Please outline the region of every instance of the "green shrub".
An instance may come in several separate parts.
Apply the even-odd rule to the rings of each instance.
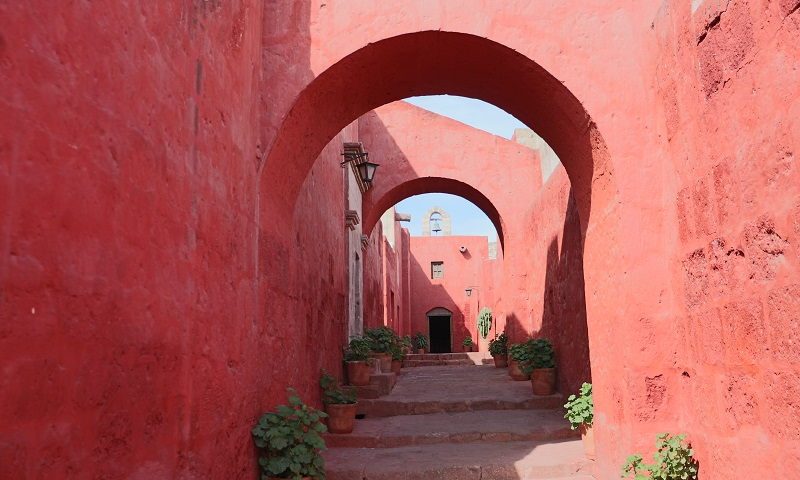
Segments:
[[[524,374],[529,375],[534,369],[555,367],[554,352],[551,341],[542,337],[537,339],[530,339],[523,343],[512,345],[509,349],[509,355],[511,359],[519,363],[519,368]]]
[[[508,348],[508,352],[510,359],[519,363],[521,369],[523,365],[531,364],[533,357],[532,340],[521,343],[512,345]]]
[[[478,316],[478,321],[477,325],[478,329],[478,333],[480,334],[481,338],[486,339],[488,335],[491,328],[492,322],[492,313],[490,308],[484,307],[480,312]]]
[[[629,456],[622,468],[621,478],[629,479],[632,475],[634,480],[697,480],[699,464],[693,457],[693,451],[690,444],[686,442],[684,434],[673,436],[668,433],[658,434],[656,443],[657,451],[653,454],[654,464],[644,464],[642,456],[638,454]]]
[[[324,461],[319,452],[325,449],[325,444],[320,434],[328,430],[320,420],[328,415],[304,404],[293,389],[289,389],[289,405],[279,405],[274,413],[267,413],[261,416],[258,422],[252,430],[255,444],[263,452],[258,461],[264,477],[275,477],[296,480],[300,480],[306,476],[318,479],[324,479]]]
[[[472,338],[468,336],[463,340],[462,345],[465,347],[470,347],[473,345],[474,345]]]
[[[532,341],[532,349],[533,353],[532,366],[533,369],[546,368],[555,368],[555,363],[554,352],[551,341],[545,338],[537,338]]]
[[[352,404],[357,403],[355,391],[349,389],[345,390],[341,388],[337,379],[323,370],[319,382],[323,392],[323,403],[330,405],[333,404]]]
[[[426,349],[428,346],[428,339],[423,333],[419,332],[415,334],[414,339],[414,347],[417,349]]]
[[[568,401],[564,406],[567,410],[564,418],[568,419],[571,425],[571,429],[574,430],[578,428],[582,425],[591,426],[593,422],[593,409],[592,386],[590,383],[583,383],[577,396],[573,394],[568,397]]]
[[[501,333],[496,339],[490,340],[488,348],[491,355],[495,356],[504,355],[508,353],[507,335],[505,333]]]
[[[345,353],[345,361],[367,361],[371,350],[372,344],[369,339],[362,337],[355,337],[350,340],[348,348]]]
[[[371,343],[371,351],[378,353],[390,353],[392,347],[397,341],[397,336],[393,330],[385,325],[380,327],[366,330],[364,335]]]
[[[402,348],[406,348],[410,350],[413,346],[412,336],[408,335],[404,335],[401,339],[401,346]]]
[[[399,341],[393,345],[390,349],[390,353],[392,357],[392,360],[397,361],[401,361],[405,358],[405,354],[402,346],[402,342]]]

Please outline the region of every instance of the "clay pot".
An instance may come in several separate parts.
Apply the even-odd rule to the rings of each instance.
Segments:
[[[327,422],[328,429],[330,433],[339,434],[347,434],[352,432],[354,428],[355,419],[358,403],[352,404],[326,404],[325,408],[328,415]]]
[[[364,386],[369,384],[370,378],[370,367],[367,361],[346,361],[348,381],[350,385],[359,386]]]
[[[425,349],[423,348],[419,349],[417,349],[416,352],[418,355],[423,355],[425,353]]]
[[[387,373],[391,372],[391,365],[392,359],[390,354],[386,353],[380,353],[374,352],[369,355],[378,360],[380,365],[380,369],[382,373]]]
[[[391,371],[397,375],[399,375],[401,370],[402,364],[403,363],[399,360],[392,360],[391,363]]]
[[[495,355],[497,356],[493,356],[494,364],[496,368],[504,368],[508,366],[508,356],[506,355]]]
[[[585,424],[580,427],[582,441],[586,457],[591,460],[596,460],[595,447],[595,443],[594,439],[592,426],[586,426]]]
[[[530,376],[523,373],[519,366],[518,362],[514,360],[509,358],[508,363],[508,371],[511,378],[516,381],[522,381],[529,380]]]
[[[463,352],[472,352],[473,350],[473,346],[463,346]]]
[[[534,369],[531,374],[531,381],[533,393],[535,395],[551,395],[555,393],[556,368],[544,368],[542,369]]]

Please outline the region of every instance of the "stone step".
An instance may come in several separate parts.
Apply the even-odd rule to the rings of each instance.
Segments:
[[[355,386],[349,385],[344,387],[354,391],[358,399],[376,399],[380,397],[388,395],[392,390],[396,384],[398,375],[391,373],[374,373],[370,375],[370,384],[363,386]]]
[[[364,414],[366,418],[377,417],[385,417],[405,415],[417,415],[452,412],[463,412],[493,410],[520,410],[543,409],[556,409],[561,407],[564,403],[563,395],[558,394],[547,396],[536,396],[530,395],[526,398],[500,399],[455,399],[449,400],[445,397],[439,400],[416,400],[384,398],[376,399],[366,399],[359,401],[358,414]]]
[[[501,442],[531,440],[558,440],[579,438],[578,431],[572,431],[560,410],[486,410],[482,411],[368,418],[356,421],[355,430],[350,434],[326,434],[326,444],[330,447],[357,447],[386,448],[415,445],[446,443],[487,442]]]
[[[431,366],[447,366],[470,365],[474,365],[473,361],[469,359],[445,360],[412,360],[406,359],[403,363],[403,368],[409,368]]]
[[[502,442],[446,443],[430,445],[418,445],[390,448],[331,448],[325,452],[327,480],[485,480],[582,479],[590,478],[591,461],[585,459],[581,440],[542,443],[532,441]]]

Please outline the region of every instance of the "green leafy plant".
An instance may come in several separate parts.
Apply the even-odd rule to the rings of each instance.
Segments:
[[[367,361],[371,350],[372,344],[369,339],[362,337],[355,337],[350,340],[348,348],[345,353],[345,361]]]
[[[417,349],[426,349],[428,346],[428,339],[423,333],[419,332],[415,334],[414,339],[414,347]]]
[[[673,436],[668,433],[662,433],[657,435],[656,450],[653,456],[654,462],[650,464],[645,464],[641,455],[637,454],[629,456],[622,468],[621,478],[629,479],[632,475],[634,480],[697,480],[699,465],[693,457],[693,451],[690,444],[685,440],[685,435],[683,434]]]
[[[578,395],[573,394],[568,397],[568,401],[564,406],[566,410],[565,418],[570,422],[572,431],[578,428],[582,425],[591,426],[593,422],[593,409],[592,386],[590,383],[583,383],[581,387]]]
[[[504,332],[495,339],[490,340],[488,348],[490,354],[494,356],[505,355],[508,353],[508,340],[507,336]]]
[[[413,344],[412,337],[409,335],[405,335],[400,339],[401,347],[404,349],[410,350],[413,346]]]
[[[390,353],[393,361],[403,361],[405,357],[405,354],[403,350],[402,342],[396,342],[390,349]]]
[[[555,368],[555,355],[551,340],[544,338],[533,339],[533,359],[532,364],[533,368]]]
[[[307,477],[325,479],[324,464],[320,451],[325,449],[325,444],[320,434],[328,430],[320,420],[328,416],[324,413],[304,404],[293,389],[289,389],[289,405],[279,405],[274,413],[264,413],[251,431],[256,446],[263,452],[258,461],[264,477],[273,477],[297,480]]]
[[[477,325],[478,329],[478,332],[484,340],[488,335],[491,328],[492,322],[492,314],[491,309],[485,307],[479,312]]]
[[[468,336],[463,340],[462,345],[465,347],[470,347],[475,344],[473,342],[473,341],[471,337]]]
[[[533,359],[532,339],[522,343],[512,345],[508,348],[508,352],[510,359],[519,363],[520,367],[530,364]]]
[[[319,382],[323,392],[323,403],[330,405],[333,404],[352,404],[357,403],[355,391],[341,388],[337,379],[323,370]]]
[[[371,343],[371,351],[378,353],[389,353],[393,345],[397,343],[397,336],[393,330],[386,326],[383,326],[366,330],[364,335]]]

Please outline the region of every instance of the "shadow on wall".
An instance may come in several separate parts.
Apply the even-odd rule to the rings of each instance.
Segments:
[[[531,247],[534,254],[538,253],[540,246],[547,244],[545,261],[539,265],[544,269],[544,287],[542,296],[541,319],[540,323],[532,319],[534,325],[539,324],[539,328],[531,331],[530,322],[526,325],[519,317],[517,312],[509,312],[506,317],[506,331],[515,343],[528,336],[549,338],[553,343],[556,354],[556,362],[558,369],[558,389],[566,395],[577,391],[583,382],[591,382],[591,373],[585,295],[585,289],[581,227],[575,200],[570,191],[560,236],[561,240],[561,249],[559,253],[558,232],[548,241],[540,243],[532,239],[536,243]],[[526,289],[530,291],[539,290],[534,284]],[[535,266],[532,273],[538,273]]]

